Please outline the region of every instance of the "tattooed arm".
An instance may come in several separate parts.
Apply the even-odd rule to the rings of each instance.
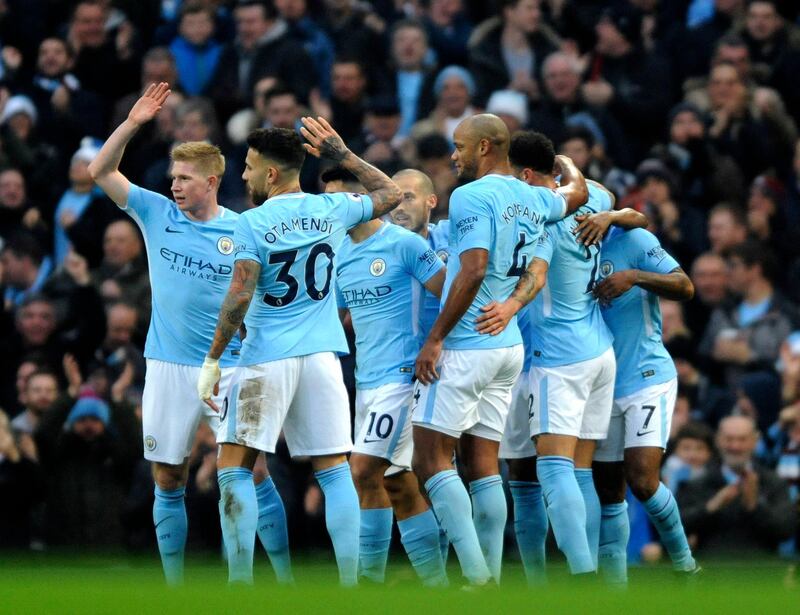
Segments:
[[[386,214],[397,206],[402,198],[402,194],[399,188],[386,174],[357,156],[349,150],[342,139],[324,118],[320,117],[316,119],[309,117],[303,117],[302,122],[301,134],[310,142],[304,145],[307,152],[316,157],[323,157],[333,160],[355,175],[368,192],[373,204],[373,219],[378,218]]]
[[[480,308],[483,313],[476,320],[476,330],[482,334],[496,335],[503,331],[513,316],[534,299],[545,285],[547,272],[549,268],[548,262],[539,258],[534,258],[532,262],[520,277],[511,295],[502,304],[494,301]]]
[[[232,338],[243,324],[244,317],[250,305],[261,268],[261,263],[251,260],[238,260],[235,264],[232,280],[227,294],[222,305],[212,345],[204,362],[200,372],[197,388],[199,398],[215,411],[219,413],[219,409],[211,397],[219,394],[219,383],[221,376],[221,371],[219,367],[219,359]]]
[[[218,360],[230,341],[242,324],[252,299],[261,268],[261,264],[253,260],[236,260],[230,287],[222,305],[213,341],[207,357]]]

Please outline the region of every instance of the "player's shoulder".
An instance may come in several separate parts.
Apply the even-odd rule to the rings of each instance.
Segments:
[[[177,203],[161,193],[155,192],[130,182],[127,204],[131,205],[134,200],[140,204],[148,205],[157,204],[162,208],[166,205],[173,209],[178,210]],[[155,211],[160,210],[154,207]]]

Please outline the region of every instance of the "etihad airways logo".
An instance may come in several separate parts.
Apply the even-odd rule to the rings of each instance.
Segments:
[[[170,270],[191,277],[213,280],[223,277],[225,278],[230,277],[232,270],[232,266],[224,263],[214,263],[210,261],[173,251],[167,248],[161,248],[159,252],[161,258],[170,264]]]

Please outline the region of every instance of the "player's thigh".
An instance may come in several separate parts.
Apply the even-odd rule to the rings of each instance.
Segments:
[[[521,372],[523,361],[523,348],[521,344],[512,347],[496,349],[485,352],[490,353],[487,367],[487,371],[493,372],[492,377],[486,381],[483,387],[478,405],[478,421],[472,427],[465,431],[466,434],[493,441],[499,444],[502,439],[505,428],[509,410],[513,397],[513,391]]]
[[[442,353],[439,371],[440,378],[428,386],[416,381],[412,406],[413,422],[415,426],[441,432],[453,438],[457,438],[478,421],[478,406],[483,388],[491,377],[480,363],[484,350],[445,350]]]
[[[348,396],[343,380],[340,362],[337,356],[332,352],[323,352],[299,357],[300,367],[297,385],[289,410],[283,425],[284,435],[291,455],[318,457],[343,454],[352,450],[351,426]]]
[[[190,452],[198,426],[207,406],[197,397],[196,384],[199,373],[199,368],[151,359],[147,359],[144,391],[142,401],[142,420],[144,455],[146,460],[172,465],[181,465]]]
[[[528,458],[536,456],[536,450],[531,437],[529,420],[531,408],[533,401],[530,391],[529,372],[522,372],[519,377],[512,391],[512,399],[499,451],[499,457],[507,460]]]
[[[585,405],[581,427],[580,438],[587,440],[600,440],[606,437],[613,404],[614,388],[616,373],[616,362],[613,349],[609,348],[604,354],[587,363],[586,376],[591,385]]]
[[[593,461],[603,463],[620,463],[624,460],[625,436],[626,425],[625,420],[625,414],[627,407],[620,403],[621,399],[612,401],[612,410],[607,431],[606,437],[598,442],[594,454]]]
[[[241,366],[237,368],[231,380],[228,392],[221,408],[219,429],[217,435],[217,442],[221,444],[232,444],[273,453],[299,379],[300,363],[298,358],[288,358],[249,366]]]
[[[589,390],[589,384],[582,373],[583,363],[578,364],[555,367],[532,367],[530,371],[530,391],[532,398],[529,422],[531,435],[548,434],[575,437],[580,437],[584,409]]]
[[[389,460],[396,471],[410,470],[413,449],[411,423],[411,405],[414,388],[411,383],[388,383],[372,389],[358,389],[356,399],[356,410],[357,422],[354,441],[353,452]]]
[[[673,379],[668,382],[651,386],[625,398],[619,401],[626,407],[625,418],[625,448],[644,447],[655,447],[664,450],[668,440],[677,391],[677,380]]]

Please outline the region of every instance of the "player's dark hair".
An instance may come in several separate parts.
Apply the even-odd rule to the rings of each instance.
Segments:
[[[41,246],[34,236],[26,232],[21,231],[13,234],[3,246],[2,252],[10,251],[16,258],[20,258],[29,257],[38,267],[42,262],[44,257],[44,253]]]
[[[512,136],[509,152],[509,159],[512,165],[521,168],[530,168],[539,173],[544,174],[551,174],[555,164],[555,151],[552,141],[544,134],[533,131],[519,131]]]
[[[738,258],[746,267],[750,268],[757,265],[761,268],[762,275],[771,282],[775,280],[777,272],[777,261],[773,252],[764,244],[758,240],[749,239],[743,243],[732,248],[729,254],[729,258]]]
[[[360,180],[350,171],[340,166],[334,166],[322,172],[320,176],[321,181],[326,184],[333,181],[340,181],[346,184],[359,184]]]
[[[282,128],[260,128],[251,132],[247,138],[247,145],[256,151],[263,157],[273,161],[286,168],[299,172],[306,155],[302,140],[299,134],[293,130]]]
[[[284,85],[278,84],[266,91],[263,96],[263,101],[265,105],[268,105],[272,99],[281,96],[293,96],[297,101],[297,97],[294,91]]]

